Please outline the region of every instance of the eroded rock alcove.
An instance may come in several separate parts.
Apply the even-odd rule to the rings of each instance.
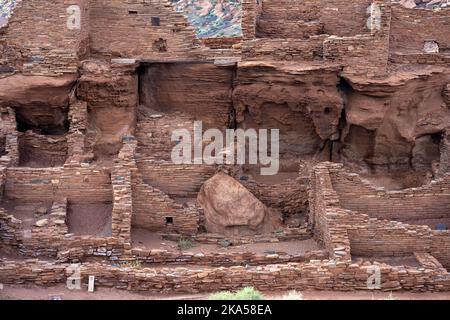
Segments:
[[[378,290],[449,291],[450,205],[450,50],[449,9],[440,1],[432,11],[426,1],[348,0],[280,0],[204,1],[201,7],[191,7],[188,1],[71,1],[69,9],[66,1],[29,0],[9,2],[0,22],[0,283],[54,285],[65,282],[65,270],[71,263],[83,263],[82,278],[94,275],[99,286],[150,292],[204,292],[236,289],[243,282],[264,291],[279,290],[361,290],[367,286],[368,266],[384,268]],[[211,128],[224,135],[228,130],[279,129],[279,170],[272,176],[261,175],[262,164],[188,162],[180,164],[172,160],[172,151],[182,140],[173,139],[173,132],[180,129],[192,139],[195,121],[202,121],[202,133]],[[202,139],[200,151],[212,141]]]

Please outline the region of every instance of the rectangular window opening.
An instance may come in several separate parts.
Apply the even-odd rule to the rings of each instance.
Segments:
[[[158,17],[153,17],[152,16],[151,21],[152,26],[160,26],[160,18]]]
[[[166,221],[166,225],[172,225],[173,223],[173,217],[166,217],[165,219]]]

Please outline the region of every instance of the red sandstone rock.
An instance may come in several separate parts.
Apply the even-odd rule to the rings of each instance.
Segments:
[[[280,154],[290,153],[299,156],[313,154],[319,149],[322,142],[328,139],[333,139],[337,137],[339,120],[343,106],[343,100],[337,88],[339,67],[333,64],[306,64],[260,61],[239,63],[233,94],[233,100],[236,111],[236,121],[241,128],[271,128],[280,129]]]
[[[276,229],[277,223],[273,221],[272,212],[236,180],[224,173],[219,173],[204,183],[198,197],[198,201],[200,205],[205,211],[206,227],[208,231],[231,236],[236,235],[266,233]]]
[[[70,75],[66,75],[58,77],[34,76],[27,76],[19,74],[0,79],[0,104],[4,105],[19,106],[24,105],[43,104],[55,107],[67,106],[70,91],[77,78],[76,74]]]
[[[241,0],[243,38],[195,40],[195,31],[182,14],[159,2],[129,2],[125,8],[122,0],[99,1],[73,0],[82,14],[80,29],[67,28],[67,1],[31,0],[19,2],[6,26],[0,29],[0,176],[0,250],[6,244],[24,256],[58,257],[58,262],[6,261],[0,252],[0,283],[64,284],[68,275],[63,261],[77,261],[96,256],[101,259],[142,261],[151,264],[195,265],[195,270],[156,268],[120,268],[89,262],[83,266],[83,276],[95,275],[103,285],[131,290],[196,292],[235,288],[245,282],[263,290],[311,289],[332,290],[355,290],[367,288],[367,266],[382,267],[382,290],[449,290],[450,236],[448,229],[450,146],[449,14],[446,10],[415,10],[392,4],[388,1],[346,0]],[[174,128],[191,128],[192,120],[201,120],[210,127],[281,128],[281,153],[290,156],[281,166],[285,178],[257,179],[245,168],[232,168],[243,184],[220,172],[205,183],[197,197],[205,214],[194,200],[202,184],[216,171],[216,167],[177,165],[168,162],[174,142],[169,139]],[[327,250],[308,263],[289,265],[220,268],[196,268],[203,264],[286,263],[298,258],[273,254],[252,257],[245,253],[222,255],[180,253],[172,256],[157,249],[141,251],[137,259],[132,252],[131,228],[139,226],[150,234],[160,232],[214,244],[229,241],[233,244],[309,239],[313,234]],[[414,178],[426,186],[404,190],[387,191],[344,171],[341,164],[325,163],[310,171],[311,165],[324,159],[343,162],[349,167],[375,172],[386,171],[391,175],[402,170],[401,189],[406,188]],[[405,253],[416,258],[415,266],[389,266],[376,261],[394,261]],[[42,200],[50,209],[48,216],[21,217]],[[439,45],[439,52],[423,53],[425,40]],[[309,210],[309,229],[294,221]],[[439,0],[416,1],[421,7],[442,4]],[[280,225],[276,211],[283,211],[285,225]],[[150,115],[137,118],[138,105]],[[109,157],[100,165],[86,162]],[[299,162],[306,162],[297,180]],[[308,188],[309,202],[304,198]],[[419,172],[426,178],[414,177]],[[382,178],[380,185],[389,186]]]
[[[426,165],[430,171],[432,161],[439,161],[439,142],[450,121],[450,112],[446,106],[446,87],[450,80],[450,69],[439,67],[418,67],[413,70],[401,70],[394,72],[388,77],[380,80],[374,79],[370,80],[352,76],[346,77],[351,87],[347,94],[346,115],[347,127],[344,131],[342,156],[349,163],[357,163],[362,160],[367,166],[375,166],[381,170],[411,170],[410,164],[415,162],[419,166]],[[420,147],[420,141],[425,136],[429,136],[430,144],[435,143],[435,150],[430,152]]]

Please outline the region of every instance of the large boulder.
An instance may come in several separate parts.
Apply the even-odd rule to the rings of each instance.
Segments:
[[[280,225],[280,219],[240,183],[228,175],[220,172],[204,183],[198,196],[198,203],[204,210],[206,223],[205,226],[208,232],[216,233],[228,236],[239,236],[260,234],[272,232]]]

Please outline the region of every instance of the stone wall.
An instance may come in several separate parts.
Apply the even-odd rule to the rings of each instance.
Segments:
[[[362,181],[358,175],[349,173],[341,168],[343,166],[336,166],[335,169],[330,169],[333,186],[340,198],[340,203],[344,208],[360,212],[368,215],[373,218],[402,221],[408,223],[429,225],[434,228],[440,221],[443,223],[448,222],[450,217],[448,211],[450,204],[450,176],[446,176],[423,187],[408,189],[400,191],[387,191],[382,188],[375,188],[366,182]]]
[[[450,38],[447,36],[450,32],[450,25],[448,21],[449,12],[448,9],[436,10],[414,9],[409,9],[397,4],[392,6],[392,17],[391,28],[390,45],[392,52],[422,52],[425,40],[433,39],[438,42],[441,50],[449,53],[450,47]]]
[[[303,213],[307,211],[307,186],[309,182],[306,178],[289,179],[285,181],[275,184],[269,184],[258,182],[251,178],[247,177],[244,179],[240,179],[240,175],[234,175],[234,178],[237,180],[262,202],[268,207],[280,209],[283,213],[292,214]]]
[[[256,32],[256,28],[257,20],[260,14],[261,8],[261,4],[259,0],[241,0],[242,12],[242,17],[241,26],[244,39],[251,39],[255,38]]]
[[[131,222],[133,211],[132,184],[132,170],[134,167],[134,152],[137,144],[136,140],[130,138],[125,143],[118,156],[113,167],[111,175],[111,179],[114,203],[113,201],[112,220],[112,235],[117,238],[127,243],[131,243]]]
[[[172,58],[188,57],[193,54],[193,50],[197,47],[195,43],[196,36],[194,27],[190,25],[182,13],[177,13],[169,1],[147,0],[139,2],[132,0],[100,0],[92,3],[90,15],[91,24],[90,43],[92,54],[107,57],[133,58],[158,60]],[[152,18],[159,18],[159,25],[152,25]]]
[[[366,21],[370,17],[374,22],[369,31],[364,34],[353,33],[352,36],[332,36],[326,39],[324,43],[324,59],[342,63],[344,66],[344,71],[353,74],[361,74],[370,77],[377,77],[386,75],[387,71],[387,65],[389,54],[389,39],[391,24],[391,8],[390,4],[383,0],[379,1],[374,1],[374,12],[370,14],[366,12]]]
[[[391,17],[391,7],[389,1],[370,1],[362,0],[350,3],[347,1],[337,0],[322,2],[315,0],[298,2],[290,0],[285,0],[281,2],[265,0],[263,3],[261,16],[258,23],[258,36],[264,38],[250,41],[244,41],[242,48],[243,59],[258,60],[307,61],[324,59],[328,61],[339,63],[344,67],[344,71],[348,73],[370,76],[382,76],[386,75],[389,52],[389,41]],[[369,6],[373,3],[375,8],[371,11]],[[372,25],[367,24],[370,20]]]
[[[138,114],[139,115],[136,127],[135,134],[138,141],[138,147],[136,157],[137,159],[142,160],[149,159],[171,161],[172,151],[177,142],[172,140],[172,134],[174,130],[181,128],[186,129],[193,134],[194,130],[194,121],[192,116],[183,112],[175,112],[168,114],[159,112],[155,114],[147,115],[145,114],[148,109],[145,107],[140,106]]]
[[[286,227],[271,233],[258,235],[248,236],[237,235],[227,236],[214,233],[201,233],[188,235],[194,242],[205,244],[222,245],[228,243],[233,246],[245,245],[255,243],[270,243],[297,240],[308,240],[312,238],[312,233],[306,224],[299,227]],[[185,236],[181,234],[172,233],[168,234],[163,234],[163,238],[172,241],[178,241]]]
[[[443,53],[434,53],[436,54],[430,53],[425,54],[422,52],[416,51],[410,52],[412,51],[391,51],[390,53],[389,62],[393,64],[415,64],[438,65],[450,65],[450,56]]]
[[[261,12],[257,24],[257,36],[269,38],[308,38],[308,36],[322,32],[323,26],[319,21],[320,15],[320,3],[290,0],[277,1],[269,0],[264,0],[262,3]]]
[[[359,213],[347,217],[347,221],[342,223],[347,225],[347,230],[350,242],[351,254],[355,256],[376,256],[391,257],[406,256],[418,252],[430,252],[432,243],[431,229],[426,226],[417,226],[405,224],[399,222],[375,219]]]
[[[178,203],[164,192],[160,190],[153,185],[154,181],[145,174],[146,180],[136,165],[134,158],[137,142],[134,138],[129,137],[118,157],[123,164],[118,167],[124,170],[123,175],[126,175],[127,193],[128,208],[132,208],[132,215],[128,216],[128,211],[126,216],[127,220],[119,220],[121,224],[131,228],[131,226],[138,227],[153,231],[166,232],[176,232],[184,234],[194,234],[198,232],[200,211],[195,204],[189,204],[185,206],[181,203]],[[141,166],[154,174],[164,174],[168,177],[174,177],[172,163],[167,166]],[[178,177],[182,179],[186,178],[186,173],[193,173],[188,170],[182,170],[183,174]],[[171,186],[176,186],[181,181],[175,179],[175,183]],[[159,168],[163,170],[151,171],[155,168]],[[174,183],[169,178],[166,183]],[[198,176],[194,173],[191,178]],[[114,197],[121,199],[124,197]],[[188,183],[185,188],[190,185]]]
[[[1,115],[1,119],[0,134],[4,139],[4,152],[5,154],[0,157],[0,163],[5,166],[12,165],[17,165],[19,162],[19,143],[18,136],[19,134],[17,130],[16,118],[15,113],[13,108],[0,108]]]
[[[448,270],[450,270],[450,231],[446,230],[447,231],[432,231],[432,235],[431,254]]]
[[[377,41],[371,36],[357,36],[353,37],[330,37],[325,40],[323,51],[324,59],[329,61],[338,62],[344,65],[344,71],[352,74],[365,75],[370,77],[377,76],[382,76],[386,74],[388,57],[388,48],[385,41]]]
[[[49,215],[39,221],[27,232],[22,226],[22,221],[13,217],[2,209],[0,211],[0,227],[3,243],[18,247],[21,254],[28,256],[48,256],[74,260],[89,256],[100,256],[115,259],[125,254],[130,247],[132,204],[132,197],[131,174],[134,162],[133,158],[136,141],[130,140],[124,146],[111,172],[101,169],[93,168],[86,164],[82,164],[72,161],[63,167],[42,169],[22,168],[13,168],[3,169],[2,173],[4,189],[3,195],[5,199],[12,199],[24,204],[29,203],[46,201],[53,203]],[[91,236],[76,236],[69,233],[66,216],[68,201],[75,204],[104,203],[112,203],[112,236],[101,237]]]
[[[314,224],[316,236],[325,243],[327,248],[335,248],[339,244],[350,254],[357,256],[387,256],[391,257],[402,256],[416,252],[427,252],[431,250],[431,230],[426,226],[412,226],[393,221],[379,220],[360,213],[356,211],[343,210],[340,206],[340,198],[334,190],[328,168],[318,166],[314,171],[312,185],[312,196],[310,200],[311,210],[310,223]],[[348,259],[350,255],[343,257]]]
[[[316,260],[306,263],[296,263],[250,267],[239,266],[214,268],[206,268],[195,270],[184,268],[164,268],[160,269],[127,267],[123,268],[103,264],[93,263],[81,265],[81,278],[84,287],[87,282],[88,276],[95,276],[97,287],[112,287],[125,290],[159,293],[189,293],[210,292],[239,289],[246,285],[253,286],[258,290],[271,292],[276,291],[299,290],[327,290],[346,291],[366,289],[372,264],[361,264],[346,262],[329,263]],[[381,274],[381,286],[378,290],[386,291],[409,290],[416,292],[435,291],[447,291],[450,286],[450,280],[448,274],[441,268],[418,268],[377,264]],[[62,283],[66,283],[68,277],[72,276],[74,272],[69,269],[70,264],[54,264],[42,261],[24,262],[17,262],[2,260],[0,264],[0,281],[6,285],[19,282],[44,286],[52,286]]]
[[[309,222],[313,226],[316,237],[324,243],[327,249],[336,245],[337,241],[348,239],[348,243],[345,246],[353,256],[373,256],[394,257],[410,255],[416,253],[428,253],[438,259],[444,266],[448,266],[448,258],[447,251],[449,240],[449,231],[432,231],[427,225],[412,225],[392,220],[402,216],[401,212],[382,219],[366,214],[368,210],[382,212],[379,207],[385,202],[375,203],[371,202],[376,195],[364,198],[364,185],[357,182],[358,176],[353,174],[354,181],[348,183],[348,186],[353,185],[353,194],[349,189],[343,190],[341,186],[336,184],[336,174],[344,174],[341,164],[322,163],[313,170],[311,181],[310,200],[310,217]],[[364,208],[347,210],[343,209],[348,198],[359,199],[368,204]],[[414,207],[410,207],[408,211],[412,213],[421,209],[421,205],[418,201]],[[385,194],[384,190],[379,190],[379,194]],[[435,202],[440,203],[441,199],[434,199]],[[357,190],[362,191],[357,194]],[[402,209],[397,208],[397,212]],[[329,226],[334,221],[334,225]]]
[[[243,60],[266,60],[264,59],[287,61],[305,61],[322,60],[323,56],[323,41],[326,36],[313,36],[306,40],[298,39],[256,39],[243,42],[242,49],[242,56]]]
[[[8,215],[3,208],[0,208],[0,237],[1,243],[6,245],[13,246],[18,244],[19,239],[21,239],[20,229],[22,224],[22,221],[15,218],[11,215]]]
[[[199,226],[199,217],[200,213],[198,208],[194,205],[183,206],[181,203],[177,203],[165,193],[158,189],[144,182],[135,171],[133,181],[133,216],[132,225],[138,227],[157,232],[177,232],[185,234],[193,234],[197,233]]]
[[[27,257],[38,257],[42,256],[56,258],[62,261],[68,259],[77,261],[83,258],[91,256],[102,256],[113,260],[128,253],[125,251],[131,247],[116,237],[76,236],[68,232],[68,227],[66,223],[67,203],[65,199],[55,201],[52,206],[48,218],[40,220],[29,229],[25,231],[22,221],[7,213],[4,209],[0,209],[0,221],[1,241],[3,245],[13,246],[18,249],[18,253]]]
[[[19,133],[19,166],[26,167],[50,167],[61,166],[65,163],[68,153],[68,145],[66,136],[64,135],[55,136],[41,135],[30,130],[24,133]]]
[[[350,242],[346,227],[342,224],[342,220],[347,216],[347,212],[338,207],[339,199],[332,186],[330,177],[327,168],[319,165],[313,171],[310,178],[311,184],[309,192],[309,207],[310,205],[309,221],[314,231],[314,235],[317,240],[325,246],[329,253],[331,259],[350,260]]]
[[[447,130],[443,135],[440,148],[440,155],[441,153],[439,171],[440,174],[444,174],[450,172],[450,130]],[[447,103],[449,107],[450,105],[450,96],[446,99],[449,101]],[[449,90],[450,88],[450,85],[446,85]],[[450,90],[448,91],[450,94]]]
[[[343,0],[309,0],[305,1],[289,0],[262,0],[262,12],[259,20],[258,27],[259,35],[264,37],[287,38],[298,38],[302,37],[306,38],[311,35],[324,33],[325,34],[343,36],[352,36],[358,34],[369,33],[366,24],[368,18],[367,9],[372,2],[371,0],[360,0],[351,2]]]
[[[87,203],[112,202],[113,198],[112,194],[111,179],[109,172],[102,169],[93,169],[88,167],[84,167],[79,165],[65,165],[65,167],[36,169],[34,168],[10,168],[6,169],[5,197],[9,199],[16,199],[22,202],[29,202],[52,201],[56,198],[67,198],[70,202]]]
[[[137,165],[144,181],[155,187],[160,189],[169,195],[175,197],[196,197],[205,181],[212,177],[216,172],[216,166],[208,165],[177,165],[170,162],[154,160],[138,160]]]
[[[85,136],[87,128],[88,117],[87,108],[87,104],[88,103],[76,100],[70,103],[69,114],[70,127],[67,136],[68,151],[67,152],[69,157],[68,161],[81,161],[83,157],[85,150]]]
[[[219,252],[197,253],[186,252],[180,253],[157,249],[132,248],[132,259],[154,266],[159,265],[169,266],[185,265],[189,264],[194,265],[213,266],[222,267],[237,265],[260,265],[276,263],[281,264],[295,262],[304,262],[314,260],[323,260],[328,258],[327,252],[320,250],[310,252],[303,254],[288,254],[281,252],[274,252],[269,254],[246,252]]]
[[[88,52],[89,16],[89,1],[83,0],[66,0],[60,1],[36,0],[20,1],[16,7],[6,28],[0,36],[0,60],[10,68],[26,74],[32,74],[51,75],[65,73],[76,73],[78,61],[84,57]],[[74,10],[79,10],[80,18],[78,26],[73,20]]]

